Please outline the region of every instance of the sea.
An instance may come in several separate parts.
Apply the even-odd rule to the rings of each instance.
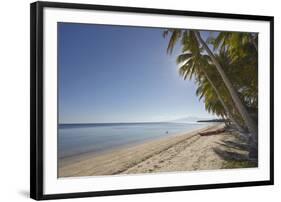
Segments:
[[[153,123],[108,123],[74,124],[59,124],[58,129],[58,158],[61,159],[67,157],[71,157],[89,152],[98,153],[131,145],[143,143],[147,141],[175,135],[181,133],[188,132],[205,127],[212,123],[185,123],[163,122],[155,122]]]

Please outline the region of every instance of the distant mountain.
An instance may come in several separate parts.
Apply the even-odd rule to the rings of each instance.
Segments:
[[[224,122],[227,120],[225,119],[211,119],[207,120],[199,120],[196,122]]]
[[[188,117],[186,117],[174,120],[171,122],[174,122],[187,123],[192,122],[205,121],[206,119],[206,121],[211,119],[213,118],[206,118],[191,116]]]

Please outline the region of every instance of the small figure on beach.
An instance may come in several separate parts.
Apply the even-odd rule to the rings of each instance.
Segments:
[[[166,135],[167,134],[170,132],[166,131]]]

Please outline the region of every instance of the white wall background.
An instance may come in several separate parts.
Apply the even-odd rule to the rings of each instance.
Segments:
[[[29,6],[30,0],[19,0],[7,1],[2,0],[0,9],[0,114],[0,201],[16,201],[18,202],[30,200],[29,197]],[[230,1],[220,0],[203,0],[199,1],[177,0],[168,1],[160,0],[136,0],[132,1],[124,0],[87,0],[79,1],[72,0],[72,2],[98,4],[143,7],[159,8],[202,11],[221,12],[246,14],[267,15],[275,15],[275,116],[275,186],[270,186],[224,189],[181,192],[149,194],[124,196],[102,197],[93,199],[100,202],[109,202],[113,201],[117,202],[142,201],[150,202],[161,201],[214,201],[218,202],[223,201],[231,202],[244,201],[276,201],[281,195],[281,175],[280,177],[281,163],[280,155],[281,149],[281,140],[280,136],[281,128],[281,106],[276,104],[281,102],[281,92],[278,87],[281,86],[281,71],[279,67],[281,63],[280,53],[281,19],[280,6],[277,1],[261,0],[249,1],[251,0],[234,0]],[[94,198],[85,198],[83,199],[71,199],[67,201],[90,201]]]

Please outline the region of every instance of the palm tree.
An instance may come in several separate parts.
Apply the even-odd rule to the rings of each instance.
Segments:
[[[258,129],[257,125],[252,118],[243,104],[239,96],[225,72],[224,69],[220,63],[216,58],[214,54],[210,49],[206,43],[202,38],[199,31],[183,30],[175,29],[177,30],[168,30],[163,33],[164,37],[170,32],[172,33],[167,50],[167,52],[172,52],[174,46],[176,42],[180,39],[182,39],[182,44],[188,48],[182,51],[191,51],[194,55],[198,55],[203,49],[210,57],[212,62],[216,68],[230,94],[235,106],[243,119],[247,127],[252,135],[252,142],[251,147],[253,148],[250,156],[257,157],[257,139]],[[199,48],[201,44],[202,48]]]
[[[207,65],[210,69],[211,68],[209,63],[206,61],[209,59],[208,56],[197,56],[197,57],[192,54],[187,52],[182,54],[178,56],[177,61],[178,64],[182,64],[179,69],[180,76],[181,74],[185,80],[189,74],[189,79],[196,73],[197,77],[200,78],[203,76],[204,79],[197,79],[201,81],[199,83],[202,85],[198,87],[197,91],[197,95],[201,94],[200,95],[200,99],[205,95],[206,95],[209,89],[210,92],[210,87],[212,92],[211,94],[214,94],[218,99],[218,100],[224,111],[224,113],[216,111],[216,114],[223,117],[224,118],[225,116],[229,118],[235,125],[239,131],[244,132],[245,130],[235,119],[231,112],[229,108],[226,104],[219,91],[214,83],[208,74],[206,69]],[[207,111],[211,111],[211,106],[206,106]],[[205,104],[208,105],[209,103],[205,97]],[[203,86],[202,83],[206,83]]]
[[[219,47],[223,48],[227,46],[227,47],[231,48],[229,50],[232,55],[233,58],[243,57],[244,54],[251,53],[254,51],[257,53],[258,51],[258,37],[257,33],[252,33],[232,32],[220,32],[217,37],[213,38],[212,37],[207,40],[213,45],[214,49],[218,49]],[[248,51],[249,48],[253,50]]]
[[[257,137],[258,131],[257,124],[255,123],[243,104],[237,93],[229,79],[225,73],[223,68],[219,62],[215,57],[215,56],[203,39],[198,31],[194,31],[195,34],[197,39],[202,46],[210,57],[216,68],[223,80],[226,86],[229,91],[234,102],[239,112],[243,118],[248,128],[252,134],[254,143],[257,144]]]
[[[227,49],[223,48],[218,53],[214,54],[219,62],[224,68],[225,73],[228,75],[231,82],[243,103],[249,112],[251,108],[256,110],[256,115],[258,111],[258,73],[257,68],[258,64],[257,55],[253,54],[247,54],[247,56],[233,61],[232,57]],[[249,75],[251,75],[251,79],[249,79]]]

